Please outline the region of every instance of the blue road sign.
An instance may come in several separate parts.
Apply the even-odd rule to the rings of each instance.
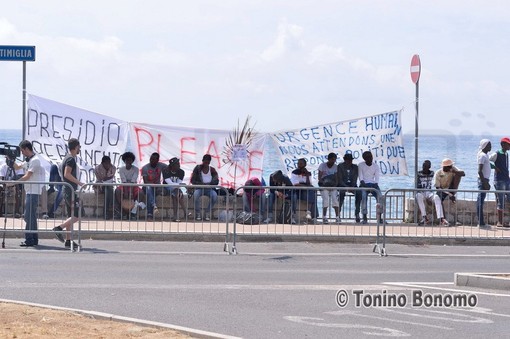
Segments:
[[[0,45],[0,61],[35,61],[35,46],[14,46]]]

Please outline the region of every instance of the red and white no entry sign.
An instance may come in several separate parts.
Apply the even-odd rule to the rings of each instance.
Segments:
[[[420,60],[419,55],[415,55],[412,57],[410,69],[411,78],[413,82],[413,83],[417,84],[419,80],[420,76],[421,68],[421,64]]]

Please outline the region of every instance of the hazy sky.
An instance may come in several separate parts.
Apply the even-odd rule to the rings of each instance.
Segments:
[[[36,62],[27,63],[27,88],[29,93],[99,113],[130,121],[166,125],[230,129],[248,115],[252,116],[258,130],[266,132],[310,126],[403,109],[403,132],[414,133],[415,115],[415,86],[411,81],[409,71],[412,54],[419,54],[422,62],[420,86],[420,132],[427,133],[509,134],[507,120],[510,103],[510,88],[506,63],[510,50],[510,3],[506,1],[413,1],[339,0],[303,1],[299,0],[143,1],[80,1],[31,0],[27,1],[3,1],[0,13],[0,45],[36,45]],[[1,128],[21,129],[22,62],[0,62],[0,100]]]

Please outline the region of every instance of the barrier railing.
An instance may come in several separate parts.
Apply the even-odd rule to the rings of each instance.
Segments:
[[[373,252],[377,251],[381,255],[385,255],[384,232],[380,232],[382,207],[381,203],[382,193],[373,188],[311,187],[279,186],[242,186],[235,191],[237,195],[248,192],[250,198],[245,198],[243,206],[244,214],[238,215],[233,219],[233,240],[231,253],[237,253],[237,240],[239,235],[246,236],[264,236],[268,235],[338,237],[359,237],[376,236],[376,242]],[[366,211],[363,203],[362,194],[372,195],[376,198],[367,200]],[[340,205],[336,199],[341,194],[349,198]],[[234,200],[234,211],[239,211],[238,201]],[[363,213],[367,214],[367,221],[363,221]],[[337,219],[336,209],[340,212],[340,218]],[[336,211],[333,219],[331,209]],[[331,199],[326,204],[324,199]]]
[[[10,181],[0,180],[0,193],[1,197],[0,206],[1,217],[3,217],[3,236],[2,247],[4,247],[6,233],[26,233],[30,234],[41,233],[54,233],[53,228],[63,223],[66,218],[66,213],[61,211],[65,208],[59,206],[63,204],[63,193],[61,193],[61,200],[54,197],[49,202],[47,197],[42,198],[46,193],[46,186],[50,185],[57,188],[56,192],[61,192],[65,186],[71,191],[74,191],[70,184],[62,182],[32,181],[28,182],[22,181]],[[28,213],[25,208],[25,193],[23,187],[29,185],[41,185],[41,195],[39,195],[38,204],[36,215],[37,221],[37,230],[27,229],[27,222],[30,223],[33,216]],[[76,236],[80,238],[79,230],[75,231],[72,227],[70,231],[64,231],[58,232],[64,235],[69,234],[71,243]],[[49,209],[53,209],[54,200],[58,202],[57,206],[61,212],[49,219],[48,215]],[[15,197],[11,191],[16,190],[16,186],[21,189],[20,197],[18,202]],[[74,206],[74,195],[71,202]]]
[[[395,208],[391,209],[386,205],[386,201],[391,201],[391,196],[397,195],[404,198],[403,217],[401,221],[387,225],[384,232],[384,236],[398,237],[423,238],[467,239],[471,238],[484,239],[510,239],[510,227],[483,226],[478,228],[477,198],[479,193],[485,193],[486,197],[483,206],[484,225],[496,225],[498,218],[495,198],[497,194],[509,194],[509,191],[452,190],[444,190],[446,198],[442,200],[435,190],[417,189],[390,189],[384,193],[384,214],[391,213],[398,213]],[[422,216],[416,201],[417,193],[430,198],[425,199],[426,216],[429,221],[421,222]],[[437,205],[441,208],[446,222],[441,226]],[[506,221],[508,219],[510,203],[506,201],[505,208]],[[428,191],[432,193],[427,195]]]
[[[225,240],[224,250],[228,252],[229,221],[225,214],[233,214],[230,207],[232,198],[225,187],[206,185],[183,185],[175,186],[151,184],[138,184],[88,183],[80,188],[80,199],[85,207],[82,212],[79,223],[81,232],[85,234],[97,232],[116,234],[125,233],[151,235],[188,234],[217,235],[224,234]],[[85,192],[95,191],[92,195]],[[209,206],[210,199],[214,200]]]

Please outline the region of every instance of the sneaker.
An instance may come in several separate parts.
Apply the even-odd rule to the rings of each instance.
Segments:
[[[63,234],[61,232],[63,231],[62,227],[58,226],[52,229],[55,233],[55,235],[56,239],[63,243],[65,243],[65,240]]]
[[[428,223],[428,219],[425,215],[418,223],[419,226],[422,226]]]
[[[481,224],[483,225],[478,224],[477,227],[481,229],[484,229],[489,230],[493,227],[491,225],[485,224]]]
[[[45,212],[42,216],[42,219],[46,220],[50,218],[48,214],[46,213]]]
[[[335,221],[336,221],[337,224],[341,224],[341,222],[342,222],[340,217],[337,217]]]
[[[171,221],[176,222],[181,222],[180,218],[176,217],[175,217],[171,219],[173,220]]]
[[[195,220],[197,221],[201,221],[202,219],[203,218],[199,215],[196,215]]]
[[[25,242],[23,242],[18,246],[23,247],[33,247],[37,245],[35,244]]]
[[[268,224],[273,222],[273,219],[270,217],[266,218],[263,222],[263,223]]]
[[[442,218],[440,222],[440,226],[449,227],[450,225],[448,221],[444,218]]]
[[[77,245],[74,241],[68,240],[66,240],[65,243],[64,247],[65,246],[67,248],[71,248],[71,244],[73,247],[74,248],[78,248],[78,243]]]
[[[209,215],[207,214],[206,213],[204,220],[206,221],[210,221],[211,219]]]
[[[297,224],[296,220],[293,218],[291,218],[291,224]]]
[[[355,221],[356,223],[360,223],[361,220],[359,214],[356,214],[355,217]]]
[[[311,212],[310,211],[306,211],[306,218],[307,220],[311,220],[312,219]]]
[[[147,214],[147,215],[146,219],[149,220],[153,220],[153,215],[151,214]]]
[[[323,220],[323,224],[328,224],[329,223],[328,218],[324,217]]]

